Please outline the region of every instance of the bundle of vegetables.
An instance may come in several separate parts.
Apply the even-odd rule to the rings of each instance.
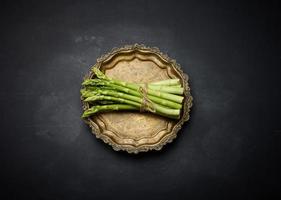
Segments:
[[[130,83],[110,78],[101,72],[98,68],[91,68],[95,75],[95,78],[83,80],[83,87],[81,90],[82,100],[89,103],[90,107],[83,112],[82,118],[86,118],[100,112],[104,112],[120,110],[138,110],[141,112],[145,111],[154,113],[168,118],[179,119],[182,106],[183,96],[183,88],[180,83],[180,79],[170,79],[144,84]]]

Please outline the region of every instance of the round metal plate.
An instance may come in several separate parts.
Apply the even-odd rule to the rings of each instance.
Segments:
[[[112,146],[114,150],[124,150],[130,153],[136,153],[151,150],[159,150],[167,143],[172,141],[176,136],[183,123],[189,119],[189,113],[192,106],[192,97],[190,93],[190,88],[188,84],[188,76],[184,74],[180,67],[175,60],[171,59],[166,55],[160,52],[158,48],[152,48],[137,44],[133,45],[129,45],[119,48],[114,48],[112,51],[98,59],[97,62],[93,67],[97,67],[108,76],[114,78],[135,83],[147,83],[172,78],[179,78],[184,88],[184,101],[180,120],[173,120],[149,113],[131,112],[116,112],[100,113],[92,117],[85,119],[86,123],[91,127],[92,131],[96,136]],[[88,104],[83,102],[83,110],[89,108]],[[91,72],[84,78],[90,78],[95,75]]]

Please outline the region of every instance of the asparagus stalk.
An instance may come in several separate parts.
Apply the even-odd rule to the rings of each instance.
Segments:
[[[98,78],[85,80],[82,84],[85,88],[81,90],[82,97],[84,102],[89,102],[91,107],[84,112],[82,116],[84,118],[99,112],[105,112],[119,110],[141,110],[141,109],[155,113],[169,118],[178,119],[180,116],[180,112],[182,107],[181,103],[183,99],[183,89],[181,86],[179,79],[172,79],[145,84],[128,83],[123,81],[110,78],[105,75],[97,68],[91,68],[97,77]]]
[[[148,88],[156,91],[161,91],[173,94],[181,94],[179,95],[183,94],[183,88],[181,87],[170,86],[160,85],[152,85],[148,84]]]
[[[133,101],[138,102],[140,103],[142,99],[139,97],[123,93],[108,89],[102,89],[92,88],[92,90],[88,90],[82,89],[81,91],[82,97],[86,98],[89,97],[97,95],[103,95],[112,96],[114,97],[127,99]]]
[[[112,104],[110,105],[97,105],[93,106],[85,111],[84,112],[82,116],[82,118],[86,118],[91,116],[97,113],[102,112],[106,112],[122,110],[139,110],[139,108],[131,105],[125,104]],[[173,119],[179,119],[179,115],[171,115],[160,113],[158,113],[159,115]]]
[[[94,91],[81,90],[82,96],[82,97],[86,98],[84,101],[88,102],[100,100],[105,100],[116,101],[120,103],[125,103],[136,106],[140,109],[142,105],[142,98],[118,92],[111,90],[102,90],[98,89]],[[179,117],[180,113],[180,109],[173,109],[165,107],[155,103],[152,103],[151,107],[150,109],[154,108],[156,113],[157,113],[164,116],[173,116],[173,118],[175,118]],[[105,96],[108,95],[110,96]]]
[[[114,97],[110,96],[98,95],[95,95],[87,97],[84,101],[87,102],[91,102],[98,101],[107,100],[121,103],[128,104],[138,107],[142,106],[141,105],[140,103],[133,101],[121,98]]]
[[[100,93],[100,94],[113,96],[118,95],[116,94],[116,90],[119,91],[124,92],[127,94],[122,93],[118,94],[119,96],[120,97],[124,98],[138,102],[141,100],[142,100],[142,94],[138,91],[132,90],[128,88],[123,87],[116,85],[105,83],[108,87],[104,87],[103,89],[99,89],[96,87],[88,87],[87,86],[88,90],[101,92]],[[181,109],[182,107],[182,105],[178,103],[167,100],[157,97],[151,95],[147,95],[149,99],[155,103],[160,104],[160,105],[176,109]]]
[[[147,91],[147,93],[153,96],[159,97],[165,99],[179,103],[182,103],[183,97],[181,96],[176,95],[172,94],[166,92],[153,90],[148,88]],[[138,84],[129,83],[117,80],[111,80],[111,81],[113,84],[129,88],[130,89],[137,91],[139,91],[141,86],[137,85]]]
[[[157,81],[159,82],[153,82],[149,84],[151,85],[162,85],[169,86],[180,85],[180,80],[178,79],[166,79],[168,80]]]
[[[105,100],[102,100],[98,101],[99,104],[106,105],[114,104],[116,102],[113,101]]]
[[[92,68],[93,71],[99,79],[102,79],[113,84],[121,86],[134,90],[139,91],[141,86],[138,85],[138,84],[123,82],[125,81],[116,80],[109,78],[102,73],[98,68]],[[183,97],[178,95],[172,94],[165,92],[153,90],[148,88],[147,91],[148,94],[165,99],[173,101],[178,103],[182,103]],[[90,81],[92,80],[94,79],[90,79]]]
[[[82,118],[86,118],[99,112],[105,112],[121,110],[137,110],[139,109],[135,106],[124,104],[113,104],[109,105],[97,105],[92,107],[88,109],[83,113]]]
[[[108,81],[97,79],[87,79],[81,84],[84,86],[104,86],[116,89],[117,90],[128,93],[130,93],[133,95],[137,96],[141,96],[142,94],[138,91],[140,91],[140,86],[133,84],[120,81],[116,81],[119,83],[117,84],[113,83],[112,81]],[[150,98],[152,96],[160,98],[163,100],[168,100],[179,104],[182,102],[183,98],[183,97],[178,95],[166,93],[166,92],[157,91],[149,89],[148,88],[147,93],[151,96],[147,96]],[[123,86],[127,84],[127,87]]]

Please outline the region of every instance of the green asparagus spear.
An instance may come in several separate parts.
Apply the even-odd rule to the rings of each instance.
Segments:
[[[87,86],[104,86],[113,90],[117,90],[120,91],[136,96],[141,97],[142,95],[139,90],[135,90],[110,83],[110,82],[97,79],[86,79],[82,84],[82,85]],[[164,106],[165,106],[178,109],[182,107],[183,106],[179,103],[174,101],[169,100],[159,97],[151,95],[148,92],[148,98],[153,101]],[[173,96],[177,96],[179,95],[175,95]],[[181,98],[183,98],[182,96]]]
[[[121,110],[139,110],[139,108],[138,107],[126,104],[113,104],[109,105],[99,105],[93,106],[85,111],[84,112],[82,116],[82,118],[85,118],[95,114],[99,112],[107,112]],[[156,113],[162,116],[167,117],[173,119],[179,119],[179,115],[171,115],[160,113]]]
[[[178,79],[166,79],[168,80],[157,81],[159,82],[153,82],[149,84],[151,85],[159,85],[172,86],[180,84],[180,80]]]
[[[179,79],[172,79],[166,80],[145,84],[130,83],[110,78],[105,75],[97,68],[92,68],[97,78],[84,80],[82,84],[85,88],[80,91],[84,102],[89,102],[90,108],[85,111],[82,116],[84,118],[99,112],[105,112],[119,110],[143,110],[155,113],[162,116],[175,119],[179,119],[182,106],[181,104],[184,97],[182,96],[183,92]]]
[[[137,110],[139,109],[135,106],[124,104],[113,104],[109,105],[97,105],[90,108],[83,112],[82,118],[86,118],[99,112],[118,111],[116,110]]]
[[[148,88],[156,91],[160,91],[169,93],[174,94],[178,94],[182,95],[183,93],[183,88],[181,87],[170,86],[160,85],[152,85],[148,84]]]
[[[103,89],[99,89],[98,87],[86,87],[91,91],[98,91],[100,94],[107,95],[115,96],[117,91],[126,92],[118,94],[120,98],[120,96],[124,98],[138,102],[139,102],[142,100],[142,96],[140,92],[119,86],[108,84],[108,87],[104,87]],[[147,95],[148,98],[155,103],[159,104],[166,107],[177,109],[181,109],[182,107],[182,105],[178,103],[167,100],[157,97],[151,95]],[[87,92],[85,91],[84,90],[84,95],[81,91],[83,97],[83,95],[85,96]],[[115,95],[113,94],[111,93],[115,93]]]
[[[95,89],[97,90],[89,91],[85,90],[81,90],[82,96],[83,97],[87,99],[83,100],[87,102],[99,100],[107,100],[116,101],[120,103],[125,103],[136,106],[140,109],[140,107],[145,105],[142,105],[143,101],[142,98],[118,92],[111,90],[105,90]],[[171,116],[178,117],[180,114],[180,109],[174,109],[168,108],[152,102],[152,105],[148,104],[150,110],[155,108],[155,112],[164,116]]]
[[[103,74],[99,69],[94,67],[95,68],[92,68],[93,71],[98,78],[106,81],[110,83],[128,88],[134,90],[138,91],[140,90],[140,86],[137,84],[132,83],[128,83],[123,81],[112,79]],[[178,103],[182,103],[183,97],[178,95],[172,94],[166,92],[158,91],[153,90],[148,88],[147,91],[148,94],[165,99],[173,101]],[[91,80],[93,80],[92,78]]]
[[[95,95],[87,97],[84,101],[87,102],[99,101],[103,100],[107,100],[121,103],[133,105],[137,107],[140,107],[141,105],[140,103],[126,99],[109,96],[101,95]]]

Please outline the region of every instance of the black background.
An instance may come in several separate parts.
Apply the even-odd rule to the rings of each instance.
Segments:
[[[269,198],[280,190],[279,161],[280,157],[281,119],[280,69],[281,65],[280,36],[280,10],[276,2],[258,3],[247,3],[243,1],[184,1],[111,1],[22,1],[1,3],[0,63],[1,139],[0,149],[1,161],[1,181],[6,185],[1,187],[1,195],[8,195],[6,199],[90,199],[117,198],[148,199],[222,199],[239,198],[246,199]],[[189,74],[194,104],[191,115],[191,120],[182,128],[177,139],[159,152],[144,153],[136,155],[113,151],[111,147],[96,139],[80,118],[82,112],[79,91],[82,78],[100,55],[107,52],[112,48],[135,43],[142,43],[148,46],[156,46],[180,63],[185,72]]]

